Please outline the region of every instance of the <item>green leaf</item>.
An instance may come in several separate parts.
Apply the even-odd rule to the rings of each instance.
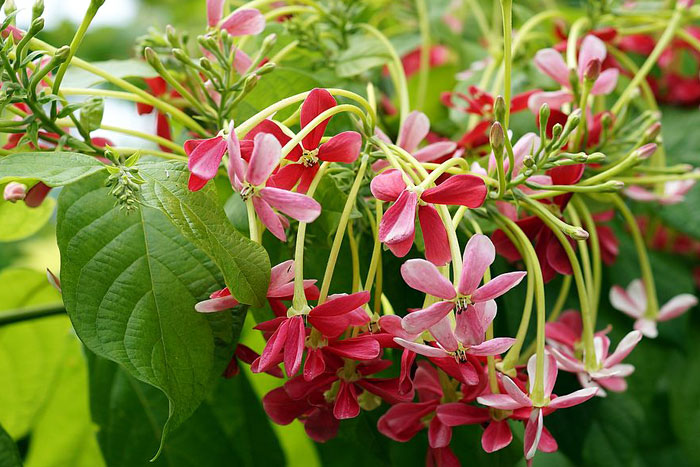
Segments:
[[[700,463],[700,452],[697,448],[698,438],[700,434],[700,426],[697,421],[700,416],[700,356],[697,345],[690,346],[691,354],[686,360],[680,360],[673,366],[674,370],[669,389],[670,403],[670,416],[673,429],[683,448],[688,460],[691,465],[696,465]],[[697,342],[697,331],[693,337],[692,342]]]
[[[169,417],[163,432],[163,437],[193,413],[208,393],[213,382],[227,362],[215,353],[217,348],[230,356],[240,321],[236,325],[230,312],[202,315],[194,310],[194,305],[222,285],[217,268],[203,253],[185,239],[161,211],[147,207],[138,207],[132,215],[119,211],[105,186],[105,174],[99,174],[64,188],[59,198],[57,238],[61,256],[61,275],[64,303],[78,335],[88,348],[99,355],[121,364],[131,375],[162,390],[170,401]]]
[[[637,441],[639,429],[643,422],[643,413],[640,406],[633,400],[623,395],[609,394],[606,398],[600,401],[596,408],[594,419],[583,445],[583,457],[586,465],[595,466],[605,465],[610,466],[631,466],[637,456]]]
[[[0,425],[0,467],[21,467],[22,464],[19,452],[13,440],[5,430]]]
[[[378,40],[371,37],[363,36],[350,38],[350,47],[339,54],[337,59],[336,72],[339,77],[350,77],[358,75],[373,68],[384,65],[389,61],[390,57],[386,47]]]
[[[191,192],[187,187],[188,171],[183,163],[175,162],[141,163],[139,172],[147,182],[142,188],[144,203],[163,211],[173,224],[179,228],[182,235],[204,252],[218,265],[224,276],[225,282],[233,295],[239,302],[259,306],[264,305],[270,274],[270,265],[268,256],[263,247],[253,242],[234,229],[220,206],[216,192],[212,184],[197,192]]]
[[[0,199],[0,218],[2,221],[0,224],[0,242],[7,242],[20,240],[31,236],[40,230],[48,221],[53,213],[55,206],[55,201],[51,198],[46,198],[40,206],[32,208],[21,202],[13,203]]]
[[[284,456],[260,403],[243,372],[231,380],[220,380],[213,394],[206,399],[189,420],[170,435],[163,448],[162,455],[152,464],[148,460],[159,440],[162,421],[167,417],[167,402],[160,392],[130,376],[117,365],[90,353],[90,386],[93,421],[100,427],[97,436],[107,463],[110,467],[157,466],[193,466],[201,467],[227,465],[253,466],[284,465]]]
[[[77,181],[105,169],[105,165],[93,157],[77,153],[65,152],[35,152],[31,153],[18,153],[0,158],[0,183],[6,183],[10,181],[24,181],[39,180],[51,187],[63,186]]]
[[[60,356],[65,343],[62,338],[70,324],[65,317],[57,316],[28,322],[23,322],[0,327],[0,375],[2,375],[2,390],[0,390],[0,421],[6,430],[16,439],[27,435],[51,390],[51,381],[60,363]],[[0,310],[12,310],[30,306],[54,303],[60,304],[60,295],[48,283],[45,274],[29,269],[4,269],[0,274]]]
[[[141,60],[131,59],[125,60],[111,60],[99,62],[92,62],[91,65],[116,77],[121,78],[152,78],[158,76],[157,72],[145,62]],[[69,88],[87,88],[96,85],[105,81],[104,79],[92,73],[76,67],[70,67],[67,72],[62,82],[63,86]]]

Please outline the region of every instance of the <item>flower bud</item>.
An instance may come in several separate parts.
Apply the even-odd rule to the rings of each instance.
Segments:
[[[172,25],[167,25],[166,28],[166,36],[167,40],[172,47],[175,47],[179,45],[179,40],[177,36],[177,33],[175,29]]]
[[[634,157],[640,160],[647,160],[656,150],[658,146],[654,143],[648,143],[635,150]]]
[[[58,292],[62,292],[60,280],[54,273],[47,268],[46,270],[47,274],[47,279],[50,285],[55,288]]]
[[[505,136],[502,125],[497,121],[492,124],[489,135],[489,141],[495,156],[498,157],[502,156],[503,151],[505,143]]]
[[[550,109],[549,104],[545,103],[540,107],[539,112],[539,123],[540,127],[545,128],[546,128],[550,115]]]
[[[505,110],[506,106],[504,98],[500,94],[494,99],[493,109],[495,120],[502,123],[505,121]]]
[[[589,233],[584,229],[580,227],[575,227],[570,231],[566,233],[572,238],[576,240],[587,240],[589,237]]]
[[[655,122],[645,131],[643,141],[646,143],[650,143],[655,141],[659,135],[661,131],[661,122]]]
[[[13,203],[20,200],[24,200],[26,196],[27,188],[24,184],[16,182],[10,182],[5,186],[4,193],[4,200],[9,201]]]
[[[552,139],[556,141],[562,133],[563,132],[563,128],[561,124],[558,123],[553,126],[552,131]]]
[[[523,165],[526,167],[533,167],[535,164],[534,158],[530,155],[528,153],[523,159]]]
[[[44,10],[44,0],[36,0],[32,8],[32,19],[35,19],[39,17],[43,14]]]
[[[267,54],[272,48],[275,44],[277,39],[277,35],[273,33],[266,36],[262,43],[260,51],[261,56],[263,56]]]
[[[17,8],[14,0],[8,0],[5,2],[4,11],[5,15],[9,16],[10,15],[16,11],[17,11]]]
[[[99,97],[90,97],[84,104],[80,111],[80,122],[84,129],[90,132],[100,128],[104,112],[104,100]]]
[[[269,62],[258,68],[255,72],[255,74],[259,76],[272,72],[276,66],[276,64],[271,62]]]
[[[600,75],[601,71],[601,61],[597,58],[589,61],[589,62],[584,71],[584,78],[588,83],[592,83],[596,81]]]

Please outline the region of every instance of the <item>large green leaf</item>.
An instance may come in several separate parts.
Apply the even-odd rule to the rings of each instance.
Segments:
[[[0,425],[0,467],[21,467],[22,464],[19,452],[13,440],[5,430]]]
[[[117,208],[105,185],[105,177],[102,173],[65,188],[59,198],[57,237],[61,256],[61,275],[64,303],[78,335],[88,348],[97,354],[121,364],[131,375],[162,390],[170,400],[169,417],[162,437],[192,414],[206,396],[226,363],[222,358],[217,358],[215,347],[230,352],[237,336],[231,312],[203,315],[194,311],[194,304],[222,285],[218,270],[209,258],[183,237],[162,212],[151,207],[140,207],[130,215]]]
[[[106,166],[95,158],[78,153],[66,152],[35,152],[31,153],[18,153],[0,158],[0,183],[5,183],[10,181],[39,180],[52,187],[61,186],[72,183],[100,171],[104,170]]]
[[[162,211],[187,239],[209,256],[219,267],[224,276],[225,282],[236,299],[242,303],[260,306],[264,303],[268,286],[270,271],[269,259],[263,247],[249,240],[233,228],[220,205],[213,185],[192,193],[187,187],[188,172],[184,164],[177,162],[158,162],[140,164],[140,172],[148,182],[143,189],[143,196],[145,203]]]
[[[2,390],[0,390],[0,421],[6,430],[16,439],[25,436],[30,430],[51,390],[51,382],[60,364],[60,357],[65,344],[63,337],[70,326],[65,317],[57,316],[29,322],[23,322],[0,327],[0,373],[2,380]],[[8,310],[53,303],[60,304],[60,296],[49,284],[45,275],[38,271],[17,268],[3,270],[0,274],[0,309]]]
[[[47,198],[40,206],[32,208],[23,203],[13,203],[0,199],[0,218],[2,221],[0,224],[0,242],[17,241],[28,237],[39,231],[48,221],[53,213],[55,206],[55,201],[51,198]]]
[[[280,465],[284,464],[284,457],[260,403],[243,373],[230,380],[221,380],[212,395],[206,399],[189,420],[174,432],[165,443],[160,457],[153,463],[147,462],[160,437],[160,428],[167,415],[167,402],[160,392],[130,376],[116,364],[91,354],[90,359],[91,378],[90,385],[92,411],[94,422],[99,426],[98,437],[105,458],[109,467],[160,466],[193,466],[201,467],[227,465],[250,466]]]
[[[350,39],[350,47],[339,54],[337,58],[336,73],[341,77],[348,77],[355,76],[371,69],[385,64],[389,61],[390,57],[386,47],[378,40],[371,37],[361,35]]]
[[[92,62],[91,65],[116,77],[121,78],[133,78],[137,77],[144,78],[150,78],[158,76],[157,72],[144,61],[133,59],[127,59],[125,60],[110,60],[99,62]],[[70,67],[63,80],[62,85],[69,88],[84,88],[93,86],[104,81],[104,79],[92,73],[76,67]]]

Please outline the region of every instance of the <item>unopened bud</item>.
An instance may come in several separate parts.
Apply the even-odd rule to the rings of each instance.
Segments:
[[[625,183],[621,181],[617,180],[611,180],[601,185],[601,187],[605,187],[606,190],[610,190],[610,192],[616,192],[621,190],[625,187]]]
[[[506,104],[504,99],[500,94],[494,99],[493,109],[495,120],[502,123],[505,121],[505,112]]]
[[[275,44],[277,39],[277,35],[273,33],[266,36],[262,43],[261,48],[261,55],[264,55],[263,56],[272,49],[272,48]]]
[[[523,165],[526,167],[533,167],[535,163],[534,158],[530,155],[526,155],[523,159]]]
[[[644,140],[647,144],[655,141],[659,135],[661,131],[661,122],[655,122],[645,131],[644,136]]]
[[[552,131],[552,139],[556,141],[559,138],[563,131],[563,128],[561,124],[558,123],[553,126]]]
[[[69,57],[70,51],[71,50],[69,46],[65,45],[57,49],[54,54],[54,57],[62,61],[64,61]]]
[[[174,57],[180,61],[186,64],[190,64],[191,63],[191,59],[190,58],[185,51],[179,48],[174,48],[172,51]]]
[[[565,228],[564,233],[575,240],[587,240],[589,237],[589,233],[584,229],[580,227],[570,226],[566,230]]]
[[[151,48],[147,46],[144,50],[144,57],[149,64],[155,68],[156,67],[160,64],[160,61],[156,52]]]
[[[596,81],[600,75],[601,71],[601,61],[597,58],[589,61],[589,62],[584,71],[584,79],[590,83],[592,83]]]
[[[207,71],[213,71],[213,67],[211,62],[208,58],[204,57],[201,57],[199,63],[201,67],[202,68]]]
[[[45,23],[43,18],[40,17],[33,20],[27,33],[27,34],[31,36],[35,35],[42,30],[43,30]]]
[[[267,63],[266,63],[255,71],[256,76],[257,75],[263,75],[271,72],[275,69],[276,65],[275,63],[269,62]]]
[[[601,117],[601,126],[604,128],[609,128],[613,121],[613,117],[611,113],[607,112],[605,112]]]
[[[17,201],[24,200],[27,192],[27,188],[24,184],[16,182],[10,182],[5,186],[4,193],[4,200],[8,201],[13,203]]]
[[[649,143],[642,146],[635,151],[634,156],[639,160],[645,160],[649,158],[656,150],[658,146],[654,143]]]
[[[60,293],[62,292],[60,280],[54,273],[47,268],[46,270],[47,274],[47,279],[50,285],[53,287]]]
[[[245,79],[243,89],[243,93],[246,94],[252,91],[253,88],[257,85],[259,78],[256,74],[251,74]]]
[[[17,10],[17,8],[14,0],[7,0],[5,3],[4,9],[4,13],[9,16]]]
[[[588,155],[587,160],[586,162],[590,164],[591,163],[601,163],[605,161],[606,157],[606,155],[602,153],[598,152],[591,154]]]
[[[174,47],[178,45],[179,43],[176,30],[172,25],[167,25],[165,30],[166,34],[166,37],[170,45]]]
[[[539,112],[539,123],[540,127],[545,128],[546,128],[550,115],[550,109],[549,104],[545,103],[540,107]]]
[[[505,143],[505,136],[502,125],[497,121],[492,124],[489,135],[489,141],[495,156],[498,157],[502,156],[503,151]]]
[[[44,10],[44,0],[36,0],[33,6],[32,11],[32,18],[35,19],[39,17],[43,14]]]

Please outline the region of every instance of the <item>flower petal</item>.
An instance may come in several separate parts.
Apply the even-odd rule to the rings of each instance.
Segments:
[[[245,181],[246,169],[246,164],[242,157],[241,153],[240,142],[234,130],[232,123],[229,129],[229,134],[226,140],[227,147],[229,158],[228,175],[232,185],[235,186],[234,175],[240,184]]]
[[[350,383],[340,379],[340,385],[337,393],[333,410],[333,415],[339,420],[354,418],[359,415],[360,407],[355,387],[353,383]]]
[[[546,74],[563,86],[568,88],[570,87],[569,76],[569,70],[561,54],[552,48],[547,48],[538,51],[534,58],[535,65]]]
[[[424,331],[433,326],[443,319],[453,308],[455,306],[451,301],[442,301],[433,304],[424,309],[412,312],[402,318],[402,326],[405,331],[410,334],[419,334]]]
[[[629,333],[621,340],[613,353],[604,360],[604,365],[607,369],[623,361],[640,341],[642,337],[642,333],[639,331],[633,331]]]
[[[478,424],[488,421],[490,417],[488,410],[461,402],[453,402],[441,404],[436,408],[436,417],[444,424],[451,427],[463,425]]]
[[[476,290],[472,295],[472,302],[479,302],[491,300],[500,296],[519,284],[528,272],[522,271],[513,272],[502,274],[498,276]]]
[[[534,408],[531,413],[526,425],[524,440],[524,451],[526,460],[529,460],[533,458],[536,452],[541,437],[543,426],[543,416],[541,408]]]
[[[552,399],[548,405],[549,408],[559,409],[571,407],[583,403],[597,394],[598,388],[592,387],[578,390],[570,394]]]
[[[563,105],[572,101],[573,99],[573,94],[567,90],[559,90],[561,91],[541,92],[535,93],[530,96],[528,100],[528,108],[534,113],[538,113],[542,105],[546,103],[552,109],[560,109]]]
[[[235,11],[222,21],[220,28],[226,30],[231,36],[253,35],[258,34],[264,30],[265,26],[265,20],[263,15],[257,9],[243,8]]]
[[[513,437],[509,426],[507,420],[496,421],[492,420],[488,425],[483,434],[481,440],[482,447],[486,453],[491,453],[500,450],[507,446],[512,442]]]
[[[207,12],[208,26],[215,27],[221,19],[223,13],[223,9],[225,0],[207,0],[206,3]]]
[[[299,221],[308,223],[312,222],[320,215],[321,209],[321,205],[315,200],[309,196],[277,188],[269,187],[265,187],[260,190],[260,196],[268,203],[279,211]]]
[[[443,223],[436,209],[431,205],[418,205],[418,217],[424,242],[426,259],[437,266],[443,266],[451,260],[451,255],[448,237]]]
[[[441,320],[430,328],[429,331],[441,347],[447,351],[451,352],[455,351],[459,348],[459,344],[454,335],[452,328],[450,317],[446,316]]]
[[[255,186],[262,185],[272,173],[281,158],[281,146],[278,140],[272,134],[266,133],[259,133],[254,140],[254,148],[251,157],[246,176],[245,181]]]
[[[669,302],[662,306],[657,317],[657,321],[666,321],[677,317],[681,315],[691,308],[698,304],[698,298],[690,294],[682,294],[672,298]]]
[[[252,200],[255,211],[260,220],[272,234],[280,240],[284,242],[286,241],[285,229],[279,217],[265,200],[255,195]]]
[[[490,356],[499,355],[509,349],[515,343],[516,339],[507,337],[501,337],[488,340],[478,345],[471,346],[468,351],[469,354],[477,356]]]
[[[579,79],[583,80],[583,75],[590,62],[596,59],[602,62],[606,59],[607,53],[604,42],[597,37],[589,33],[582,41],[578,58],[578,71]]]
[[[447,300],[452,299],[457,295],[451,282],[441,274],[435,265],[426,260],[418,259],[412,259],[405,262],[401,267],[401,274],[405,282],[413,289]]]
[[[318,158],[324,161],[334,162],[351,163],[355,161],[359,155],[362,144],[362,138],[360,134],[354,131],[345,131],[334,136],[320,146],[318,154]]]
[[[374,197],[382,201],[392,202],[397,200],[397,199],[406,188],[406,185],[402,177],[401,172],[396,169],[389,169],[374,177],[370,184],[370,189]]]
[[[311,121],[325,111],[336,106],[336,101],[330,93],[326,89],[316,88],[309,93],[301,107],[300,114],[300,124],[302,129],[306,127]],[[307,150],[317,149],[324,134],[330,118],[328,118],[315,127],[302,141],[303,147]]]
[[[610,68],[603,71],[595,82],[591,90],[591,95],[605,95],[611,93],[616,87],[619,75],[619,70],[615,68]]]
[[[486,330],[497,314],[497,307],[495,301],[491,300],[486,302],[480,302],[474,305],[469,305],[466,310],[457,314],[456,319],[455,335],[459,341],[466,345],[476,345],[480,344],[484,341]]]
[[[471,295],[479,286],[488,267],[492,264],[495,259],[495,247],[489,238],[482,234],[475,234],[469,240],[464,250],[463,265],[460,280],[458,287],[459,292],[466,295]]]
[[[401,338],[395,337],[394,341],[401,346],[418,354],[430,357],[442,358],[448,356],[444,350],[434,347],[405,340]]]
[[[477,402],[483,405],[494,408],[504,410],[513,410],[525,407],[520,402],[514,400],[510,395],[506,394],[490,394],[486,395],[477,397]]]
[[[640,308],[637,304],[622,287],[615,285],[610,289],[609,299],[612,306],[617,309],[632,317],[637,318],[641,317],[645,313],[645,308]]]
[[[549,397],[554,387],[557,378],[558,370],[556,359],[548,352],[545,352],[544,367],[544,396]],[[527,369],[529,381],[529,387],[534,389],[536,382],[536,359],[537,355],[533,354],[529,359],[527,365]]]
[[[291,377],[297,373],[301,365],[305,344],[306,335],[304,321],[302,316],[296,316],[288,319],[288,330],[286,340],[284,346],[284,363],[287,376]]]
[[[324,348],[338,356],[355,360],[371,360],[378,357],[381,351],[381,348],[377,340],[371,337],[357,337],[334,342]]]
[[[449,141],[438,141],[440,142],[432,143],[417,151],[413,154],[415,159],[420,162],[430,162],[447,155],[455,151],[457,147],[456,143]]]
[[[381,242],[390,243],[396,243],[407,239],[415,233],[415,215],[418,198],[415,192],[406,191],[402,192],[394,204],[387,210],[382,219],[379,228],[379,238]]]
[[[505,375],[502,379],[504,388],[510,397],[524,407],[532,406],[532,401],[517,385],[513,380],[506,376]]]
[[[201,141],[194,147],[191,152],[188,152],[188,168],[191,173],[202,179],[210,180],[216,175],[223,156],[227,149],[226,141],[222,137],[218,136]]]
[[[475,208],[481,206],[486,198],[487,190],[484,180],[478,176],[467,174],[459,174],[450,177],[438,186],[425,190],[421,196],[421,200],[428,203],[451,205],[461,205],[470,208]]]
[[[424,113],[417,111],[412,111],[406,118],[401,126],[397,142],[397,145],[406,150],[407,152],[412,153],[416,150],[421,141],[427,136],[430,126],[430,122],[428,118]]]

